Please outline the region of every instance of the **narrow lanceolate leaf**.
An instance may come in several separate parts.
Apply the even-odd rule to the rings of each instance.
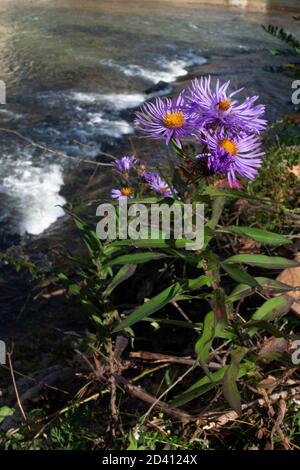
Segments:
[[[185,248],[190,244],[194,243],[194,241],[186,238],[182,238],[174,239],[173,238],[167,239],[156,237],[158,238],[142,238],[135,240],[117,240],[113,245],[121,247],[125,246],[129,246],[141,248],[169,249],[173,249],[175,248],[180,249]]]
[[[288,285],[277,280],[272,279],[264,277],[255,277],[256,281],[260,284],[261,288],[267,293],[282,293],[291,291],[296,289],[295,287],[291,286]]]
[[[233,226],[229,226],[225,229],[232,233],[248,237],[263,244],[275,245],[279,246],[280,245],[293,243],[288,239],[285,236],[264,230],[256,228],[248,227]]]
[[[207,363],[212,343],[215,336],[216,319],[215,314],[212,310],[206,316],[204,320],[203,331],[200,337],[196,342],[195,347],[195,351],[197,355],[198,360],[202,363]]]
[[[192,291],[197,290],[204,286],[210,286],[211,284],[211,279],[209,276],[205,275],[202,275],[198,277],[193,279],[188,279],[187,282],[187,291]]]
[[[141,252],[139,253],[135,253],[126,255],[122,255],[115,258],[107,263],[106,262],[106,267],[109,266],[119,265],[126,264],[141,264],[152,261],[167,257],[168,255],[162,253],[152,252]]]
[[[139,307],[135,310],[112,331],[116,332],[131,326],[161,309],[170,302],[180,293],[182,288],[179,283],[175,283],[167,288],[163,291]]]
[[[232,351],[231,356],[231,363],[225,372],[223,380],[223,391],[225,398],[231,407],[239,414],[240,416],[242,412],[241,407],[241,399],[239,391],[236,382],[239,375],[240,363],[250,349],[244,347],[240,347]]]
[[[287,285],[276,280],[264,277],[255,277],[254,279],[256,280],[262,290],[267,294],[279,293],[283,293],[295,290],[295,288]],[[253,290],[251,286],[241,283],[236,286],[233,290],[231,294],[226,298],[226,301],[234,302],[242,299],[252,294]]]
[[[111,282],[106,289],[104,293],[105,298],[106,297],[110,295],[116,287],[129,278],[133,275],[136,269],[137,265],[135,264],[128,264],[130,265],[125,265],[121,267],[114,277]]]
[[[212,215],[211,219],[207,222],[207,227],[213,231],[217,224],[222,213],[222,211],[224,207],[225,202],[225,198],[223,197],[218,197],[214,200],[212,208]],[[212,237],[214,234],[214,232],[212,232]]]
[[[266,331],[275,337],[281,338],[286,336],[285,334],[271,323],[267,321],[262,320],[258,321],[253,321],[251,320],[243,325],[243,328],[252,330],[250,332],[250,336],[252,335],[251,333],[254,326],[256,330],[262,330]]]
[[[197,381],[183,393],[175,397],[175,398],[172,402],[173,406],[179,407],[203,395],[221,383],[223,379],[225,373],[229,366],[227,365],[210,374],[210,377],[206,376],[203,377]],[[240,378],[247,374],[251,369],[255,367],[255,364],[251,363],[241,364],[239,369],[238,378]]]
[[[235,302],[245,298],[253,293],[253,289],[249,286],[244,284],[238,284],[233,290],[229,296],[227,296],[226,301],[231,302]]]
[[[254,277],[253,277],[245,271],[240,268],[239,266],[232,264],[221,263],[222,268],[228,273],[231,278],[240,283],[248,285],[255,288],[259,287],[259,283],[256,281]]]
[[[271,298],[264,303],[251,317],[251,321],[260,321],[262,320],[267,321],[271,321],[284,315],[289,312],[289,311],[294,299],[286,295],[282,295],[280,296]]]
[[[249,195],[247,192],[243,191],[235,190],[227,188],[223,189],[210,186],[208,187],[207,187],[203,194],[208,195],[212,197],[222,196],[234,198],[239,198],[246,199],[263,201],[270,202],[269,200]]]
[[[224,376],[224,374],[228,366],[225,366],[210,374],[210,377],[206,376],[202,377],[201,379],[196,382],[184,392],[180,395],[176,396],[172,402],[172,406],[179,407],[193,400],[206,393],[212,389],[216,386],[220,384]]]
[[[290,267],[295,267],[299,266],[299,262],[281,257],[270,256],[255,254],[239,254],[230,257],[223,261],[223,264],[232,264],[243,263],[248,265],[262,267],[262,268],[279,269],[284,269]]]

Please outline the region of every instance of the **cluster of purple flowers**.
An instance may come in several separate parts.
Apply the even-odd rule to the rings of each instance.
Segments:
[[[250,180],[254,179],[262,163],[261,158],[265,153],[261,151],[260,134],[266,127],[267,123],[263,117],[265,106],[256,104],[258,96],[249,97],[239,104],[236,96],[242,89],[229,93],[230,80],[221,85],[219,81],[212,88],[211,77],[193,80],[190,88],[180,93],[176,99],[158,97],[155,101],[143,104],[136,114],[136,128],[146,136],[155,139],[164,140],[168,146],[172,139],[182,149],[182,139],[188,138],[196,140],[202,147],[202,151],[194,157],[207,159],[207,165],[210,171],[223,176],[227,176],[230,187],[238,187],[240,183],[236,175]]]
[[[125,183],[121,188],[112,189],[111,193],[111,197],[115,199],[126,198],[133,198],[135,194],[134,188],[129,184],[129,174],[131,170],[135,170],[141,179],[143,183],[147,185],[149,188],[162,197],[172,197],[172,192],[169,186],[159,174],[159,173],[152,171],[147,171],[146,165],[142,163],[134,156],[123,156],[123,157],[115,161],[115,168],[121,175]]]

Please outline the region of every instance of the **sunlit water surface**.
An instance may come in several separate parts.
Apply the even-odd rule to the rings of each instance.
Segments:
[[[125,112],[138,106],[146,97],[145,91],[161,80],[169,84],[162,92],[172,91],[172,82],[186,74],[190,67],[199,66],[207,62],[222,64],[222,71],[217,67],[214,73],[225,79],[231,78],[235,86],[245,85],[251,93],[259,94],[268,106],[268,118],[274,119],[290,111],[290,79],[280,75],[271,74],[268,69],[270,58],[269,49],[276,47],[277,42],[263,32],[260,23],[276,22],[295,29],[291,16],[300,2],[294,1],[249,1],[245,0],[211,1],[128,1],[75,0],[45,1],[0,0],[0,78],[6,82],[7,104],[0,106],[0,126],[12,129],[40,144],[53,147],[79,158],[95,158],[104,144],[118,142],[133,133],[132,121]],[[14,135],[0,132],[0,219],[2,230],[9,232],[39,234],[64,213],[60,206],[66,202],[60,193],[68,166],[60,160],[36,150]]]

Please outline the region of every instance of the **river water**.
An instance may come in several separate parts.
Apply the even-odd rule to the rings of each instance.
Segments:
[[[279,44],[262,30],[261,24],[277,23],[293,31],[297,26],[291,17],[295,13],[300,13],[300,1],[219,0],[213,1],[185,0],[112,0],[108,1],[94,0],[0,0],[0,79],[6,83],[6,105],[0,105],[0,126],[14,131],[46,147],[53,147],[78,158],[95,159],[102,147],[118,145],[133,133],[132,120],[125,111],[138,106],[146,97],[145,91],[162,80],[165,84],[160,93],[172,92],[176,78],[185,76],[192,67],[225,79],[231,78],[235,87],[245,85],[251,93],[259,94],[268,106],[268,118],[273,120],[292,110],[290,101],[291,79],[283,75],[270,73],[269,67],[273,60],[268,51]],[[18,136],[0,131],[0,220],[2,232],[39,234],[63,214],[64,197],[60,194],[69,165],[45,152],[41,152],[29,145]]]

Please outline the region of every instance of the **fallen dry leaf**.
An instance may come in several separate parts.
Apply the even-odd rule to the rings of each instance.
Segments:
[[[239,253],[249,254],[258,253],[260,252],[261,244],[260,242],[255,241],[248,237],[242,237],[239,242]]]
[[[271,336],[273,337],[267,338],[258,352],[259,355],[262,355],[272,353],[282,353],[287,351],[288,347],[288,341],[284,338],[278,338]]]
[[[284,269],[277,278],[277,280],[290,286],[295,287],[300,287],[300,266],[298,267]],[[300,290],[296,291],[290,291],[286,294],[296,299],[291,308],[293,312],[300,316]],[[300,252],[298,252],[295,257],[296,260],[300,262]]]

